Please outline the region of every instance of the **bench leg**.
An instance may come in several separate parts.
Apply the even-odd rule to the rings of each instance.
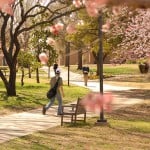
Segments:
[[[73,115],[71,115],[71,124],[73,121]]]
[[[74,123],[76,123],[77,117],[76,113],[75,116]]]
[[[84,122],[86,122],[86,113],[84,113]]]
[[[61,115],[61,126],[63,126],[63,115]]]

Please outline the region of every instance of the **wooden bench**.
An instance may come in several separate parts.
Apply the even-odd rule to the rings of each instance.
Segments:
[[[66,105],[62,106],[62,110],[61,121],[61,126],[63,125],[64,121],[64,117],[69,116],[71,117],[71,123],[76,123],[76,121],[80,121],[82,120],[80,118],[80,120],[77,118],[77,114],[78,115],[80,114],[84,116],[83,117],[82,121],[87,122],[86,121],[86,111],[84,107],[83,106],[82,104],[81,106],[81,98],[78,98],[77,103],[75,104]]]

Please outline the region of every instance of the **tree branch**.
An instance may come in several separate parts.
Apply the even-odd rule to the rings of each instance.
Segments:
[[[7,25],[9,18],[9,16],[7,15],[2,18],[4,19],[1,29],[1,40],[2,50],[4,55],[6,59],[6,60],[10,60],[10,57],[9,59],[10,56],[8,54],[6,46],[6,35],[5,34]],[[8,65],[10,65],[9,62]]]
[[[75,12],[83,8],[76,8],[76,9],[65,12],[66,13],[58,14],[58,15],[53,17],[48,20],[47,20],[40,22],[39,22],[35,24],[30,26],[31,27],[25,28],[24,28],[18,31],[18,35],[19,34],[23,32],[28,31],[40,25],[47,24],[52,22],[57,19],[62,17],[63,16],[70,14],[73,12]]]

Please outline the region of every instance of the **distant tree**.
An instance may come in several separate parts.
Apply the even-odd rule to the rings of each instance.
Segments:
[[[97,75],[99,75],[99,36],[98,32],[99,26],[98,20],[99,19],[88,16],[85,10],[81,10],[78,12],[78,16],[77,19],[79,20],[74,23],[76,28],[76,32],[67,36],[68,39],[72,41],[75,46],[76,47],[74,48],[79,50],[79,52],[83,50],[83,49],[87,49],[91,51],[94,57],[95,61],[97,65]],[[111,52],[111,48],[113,43],[109,43],[107,40],[107,37],[104,33],[103,38],[103,44],[104,50],[103,61]],[[104,13],[104,21],[105,23],[105,18],[109,16],[106,16],[106,10]],[[80,56],[82,56],[81,53]]]
[[[24,68],[32,68],[32,71],[36,70],[36,68],[37,68],[42,65],[38,62],[37,61],[33,55],[33,54],[30,53],[25,51],[20,51],[18,55],[17,61],[18,63],[18,69],[21,69],[21,74],[22,72],[21,77],[21,86],[25,85],[24,84],[24,78],[26,74],[25,73]],[[29,71],[28,73],[30,73]]]
[[[56,60],[57,60],[58,56],[57,52],[54,47],[53,47],[50,45],[46,43],[47,38],[51,36],[53,36],[50,32],[49,30],[45,30],[45,25],[44,26],[40,26],[40,27],[35,29],[33,30],[35,31],[31,32],[30,45],[32,46],[32,50],[38,62],[40,62],[39,58],[39,54],[42,52],[45,52],[47,54],[48,58],[48,62],[47,64],[49,68],[48,72],[48,76],[49,78],[50,70],[50,65],[51,67]],[[36,73],[37,75],[37,81],[39,81],[38,68],[36,69],[37,73]]]

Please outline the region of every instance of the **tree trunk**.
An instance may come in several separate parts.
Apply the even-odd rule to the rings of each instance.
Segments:
[[[36,72],[36,77],[37,83],[40,83],[39,76],[39,69],[37,67]]]
[[[48,66],[48,78],[50,78],[50,66]]]
[[[25,85],[24,84],[24,69],[25,68],[21,67],[21,73],[22,71],[21,80],[21,86]]]
[[[65,63],[65,67],[68,67],[69,63],[70,55],[70,43],[68,42],[66,42],[66,54]]]
[[[96,74],[98,76],[100,72],[99,65],[99,53],[97,53],[93,51],[92,53],[94,58],[97,65],[97,69]]]
[[[31,78],[31,67],[29,66],[28,68],[29,78]]]
[[[11,66],[10,68],[9,81],[6,86],[7,94],[9,96],[16,96],[16,66]]]
[[[76,69],[82,70],[83,65],[82,62],[82,49],[78,51],[78,68]]]

